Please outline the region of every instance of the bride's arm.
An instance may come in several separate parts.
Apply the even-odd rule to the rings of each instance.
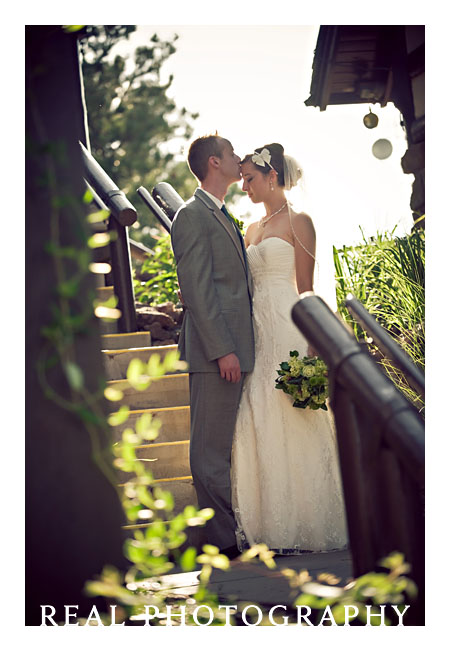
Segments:
[[[295,258],[296,278],[298,293],[300,294],[306,291],[313,291],[316,244],[316,236],[314,226],[310,217],[305,212],[292,216],[292,224],[295,253]]]
[[[305,212],[292,216],[292,224],[295,254],[296,281],[299,294],[308,291],[313,291],[315,259],[311,256],[315,256],[316,248],[316,236],[314,226],[310,217]],[[317,353],[310,343],[308,343],[307,356],[317,356]]]

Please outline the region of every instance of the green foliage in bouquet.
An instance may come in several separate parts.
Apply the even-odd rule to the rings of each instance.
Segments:
[[[328,373],[327,368],[323,360],[318,357],[304,357],[300,360],[298,351],[291,351],[289,360],[281,363],[279,371],[277,369],[278,377],[275,381],[275,388],[282,390],[294,399],[293,407],[305,409],[309,408],[314,410],[321,409],[327,410],[326,401],[329,395],[328,388]]]

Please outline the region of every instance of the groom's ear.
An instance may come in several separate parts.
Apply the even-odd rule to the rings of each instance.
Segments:
[[[208,164],[213,168],[217,170],[220,164],[220,160],[218,157],[214,156],[210,156],[208,160]]]

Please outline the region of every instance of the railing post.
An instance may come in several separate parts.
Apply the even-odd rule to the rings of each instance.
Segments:
[[[349,544],[352,554],[353,573],[355,577],[373,569],[375,553],[372,545],[370,522],[370,514],[367,508],[367,502],[365,498],[366,484],[361,461],[361,456],[358,425],[354,406],[345,391],[335,382],[330,381],[331,405],[336,423],[340,466],[344,498],[346,510]]]
[[[131,272],[131,260],[128,233],[128,227],[120,224],[114,219],[110,217],[109,222],[111,260],[114,283],[114,292],[118,300],[118,309],[122,312],[119,321],[119,326],[120,332],[135,332],[137,328],[136,310],[135,305],[134,290]]]

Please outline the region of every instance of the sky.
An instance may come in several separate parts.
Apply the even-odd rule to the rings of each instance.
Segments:
[[[280,141],[286,152],[298,160],[304,172],[303,185],[290,193],[294,206],[309,213],[313,219],[319,236],[339,246],[361,241],[360,225],[367,236],[397,227],[396,234],[408,233],[413,223],[409,205],[413,176],[403,174],[400,161],[407,145],[399,111],[391,103],[384,107],[366,104],[327,107],[326,112],[303,104],[310,94],[312,65],[319,25],[219,25],[139,25],[128,41],[121,42],[113,52],[123,56],[132,55],[135,46],[148,44],[154,32],[161,38],[171,38],[177,33],[176,51],[162,67],[162,80],[172,74],[174,79],[168,93],[179,106],[200,114],[195,123],[194,137],[217,131],[232,142],[236,152],[242,156],[267,143]],[[264,215],[263,205],[253,205],[246,196],[241,200],[237,212],[241,217],[251,213],[245,221],[252,221]],[[377,160],[372,153],[373,142],[386,137],[393,145],[393,154],[387,160]],[[369,131],[363,124],[363,117],[370,107],[379,117],[378,127]],[[180,152],[180,141],[165,144],[171,151]]]

